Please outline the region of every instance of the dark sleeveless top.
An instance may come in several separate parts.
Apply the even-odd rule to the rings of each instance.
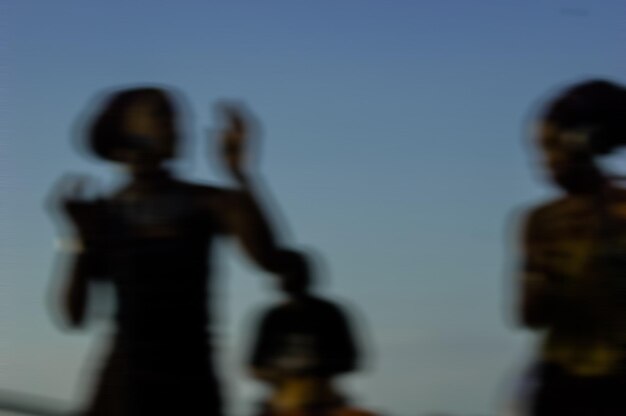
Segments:
[[[155,191],[141,194],[123,190],[104,203],[103,222],[103,240],[102,273],[112,283],[115,293],[115,333],[111,352],[102,370],[99,386],[88,414],[162,414],[197,407],[217,414],[219,399],[211,361],[209,284],[210,280],[210,251],[213,239],[220,231],[217,215],[212,215],[204,202],[211,198],[211,192],[218,198],[220,190],[168,180]]]

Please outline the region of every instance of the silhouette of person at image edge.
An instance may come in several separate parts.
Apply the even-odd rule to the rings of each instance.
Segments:
[[[529,407],[530,413],[537,416],[626,415],[626,290],[626,190],[618,186],[610,175],[599,167],[598,158],[611,152],[626,142],[626,90],[621,86],[605,81],[590,81],[575,85],[564,92],[548,105],[540,122],[539,142],[550,178],[563,195],[532,210],[525,223],[523,233],[524,260],[519,307],[521,321],[524,326],[544,334],[538,361],[533,373],[537,384]]]
[[[258,416],[375,416],[372,413],[349,406],[347,398],[339,392],[334,382],[337,376],[354,371],[357,366],[358,352],[346,316],[336,304],[309,293],[312,279],[309,261],[304,255],[296,251],[284,250],[280,257],[281,287],[287,299],[263,312],[253,345],[249,366],[252,377],[268,384],[271,388],[270,397],[262,403]]]
[[[109,282],[114,289],[116,304],[113,341],[85,415],[132,415],[221,414],[222,402],[212,360],[210,291],[211,249],[216,236],[234,235],[260,267],[272,272],[276,247],[271,231],[257,202],[244,163],[248,125],[236,109],[223,108],[228,124],[222,134],[222,158],[240,187],[236,191],[186,182],[176,178],[165,164],[176,157],[179,141],[175,107],[167,91],[154,88],[136,88],[122,91],[113,95],[93,122],[88,136],[90,149],[102,159],[122,164],[128,174],[126,184],[111,195],[86,196],[89,183],[85,178],[70,178],[62,182],[55,194],[55,201],[69,221],[80,244],[71,260],[69,273],[63,274],[62,291],[65,318],[72,327],[84,326],[89,305],[95,301],[94,282]]]

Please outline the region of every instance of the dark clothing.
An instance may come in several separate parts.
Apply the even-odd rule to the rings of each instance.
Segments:
[[[330,376],[351,371],[356,367],[358,353],[347,319],[339,307],[330,302],[314,297],[309,297],[292,301],[269,309],[262,317],[251,356],[251,366],[255,368],[276,370],[288,374],[319,376]]]
[[[558,365],[544,363],[539,366],[537,375],[540,381],[531,403],[531,415],[536,416],[620,416],[626,414],[626,372],[603,376],[590,377],[578,376],[570,374]]]
[[[90,416],[148,416],[188,414],[221,415],[221,400],[211,360],[209,300],[210,250],[213,239],[220,231],[218,216],[212,215],[205,202],[213,198],[219,198],[219,190],[187,184],[173,180],[165,180],[156,191],[130,190],[122,191],[106,202],[101,224],[106,224],[101,245],[99,269],[101,276],[112,283],[116,294],[115,332],[112,349],[101,371],[100,380],[90,407],[86,414]]]

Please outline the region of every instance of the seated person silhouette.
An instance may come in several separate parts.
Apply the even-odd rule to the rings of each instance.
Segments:
[[[317,415],[340,416],[374,416],[371,413],[348,406],[348,400],[337,388],[334,381],[336,377],[356,370],[359,353],[347,319],[343,311],[336,304],[309,293],[312,280],[310,266],[306,256],[294,251],[284,250],[279,254],[280,286],[286,296],[285,300],[262,314],[249,365],[253,377],[271,386],[271,395],[263,404],[259,416],[300,416]]]

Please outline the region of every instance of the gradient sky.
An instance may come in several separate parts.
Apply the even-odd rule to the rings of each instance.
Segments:
[[[495,415],[509,399],[513,381],[529,359],[534,338],[512,327],[508,284],[514,263],[512,252],[519,212],[554,193],[543,181],[528,139],[533,110],[558,87],[593,76],[626,82],[626,4],[619,0],[588,1],[578,0],[377,1],[371,0],[262,1],[53,1],[4,0],[0,8],[1,165],[0,253],[3,281],[0,292],[1,354],[0,388],[34,393],[78,403],[88,381],[88,369],[106,327],[69,335],[55,327],[45,304],[54,258],[54,225],[42,205],[53,183],[65,172],[86,172],[112,182],[110,166],[81,156],[70,143],[73,127],[104,88],[150,83],[168,84],[183,91],[193,111],[188,130],[191,145],[180,174],[198,180],[222,183],[225,177],[208,154],[206,132],[214,123],[211,105],[220,98],[243,100],[262,122],[264,130],[260,168],[288,242],[313,249],[322,259],[322,293],[345,302],[361,331],[371,356],[365,372],[346,378],[346,388],[364,405],[398,416],[414,416],[437,410],[459,415]],[[242,374],[246,332],[255,311],[274,300],[267,277],[253,269],[239,251],[227,244],[219,251],[220,337],[222,365],[232,398],[238,398],[232,414],[244,414],[261,391]]]

